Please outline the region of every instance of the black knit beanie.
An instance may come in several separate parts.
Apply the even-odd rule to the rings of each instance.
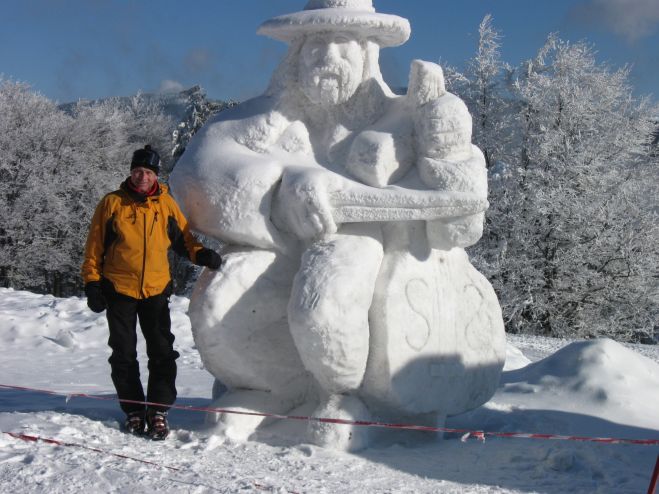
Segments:
[[[160,158],[158,153],[152,149],[150,145],[146,145],[143,149],[139,149],[134,152],[133,155],[130,168],[131,170],[137,167],[142,167],[147,168],[158,174],[160,170]]]

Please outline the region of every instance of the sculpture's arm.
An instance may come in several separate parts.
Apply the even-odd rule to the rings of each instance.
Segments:
[[[457,191],[417,190],[398,186],[373,187],[357,182],[321,168],[291,167],[284,172],[281,183],[274,198],[273,213],[275,224],[299,237],[308,239],[336,231],[338,225],[342,223],[419,220],[434,220],[444,218],[453,218],[478,213],[487,209],[488,202],[481,194]]]
[[[350,187],[332,192],[329,199],[332,209],[333,218],[336,223],[375,221],[435,220],[445,218],[452,218],[484,212],[488,206],[486,198],[479,194],[467,192],[455,191],[418,190],[394,186],[389,186],[385,188],[375,188],[355,184]]]
[[[274,191],[281,178],[283,169],[276,157],[263,153],[255,152],[233,139],[231,122],[215,122],[201,129],[190,144],[177,164],[170,177],[170,185],[180,205],[189,219],[193,229],[228,243],[248,245],[264,248],[282,248],[283,240],[270,220],[270,205]]]

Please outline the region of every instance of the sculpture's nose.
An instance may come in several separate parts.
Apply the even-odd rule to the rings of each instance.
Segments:
[[[337,44],[333,42],[330,42],[323,46],[321,54],[321,60],[325,63],[332,62],[340,59],[341,57],[339,48]]]

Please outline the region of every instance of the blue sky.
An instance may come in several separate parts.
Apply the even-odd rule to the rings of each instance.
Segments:
[[[153,92],[165,88],[189,87],[198,83],[214,98],[241,100],[262,93],[272,71],[285,52],[285,44],[254,34],[260,23],[273,16],[301,10],[307,0],[192,0],[184,3],[179,0],[8,0],[2,4],[0,23],[0,75],[26,82],[43,94],[60,102],[133,94],[139,90]],[[587,40],[595,45],[599,59],[617,67],[629,63],[633,64],[631,80],[638,95],[651,93],[659,100],[659,0],[375,0],[376,10],[409,18],[412,28],[412,38],[402,47],[383,49],[380,62],[386,79],[393,86],[405,86],[410,60],[418,58],[460,67],[474,54],[479,23],[485,14],[492,13],[495,26],[502,35],[502,57],[513,65],[533,56],[550,32],[558,32],[561,38],[572,41]]]

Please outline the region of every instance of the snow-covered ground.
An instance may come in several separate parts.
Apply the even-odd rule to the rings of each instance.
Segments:
[[[463,443],[458,435],[447,435],[442,441],[432,434],[379,429],[376,446],[352,455],[307,445],[291,445],[269,439],[239,443],[222,440],[204,425],[204,413],[177,409],[169,413],[174,431],[165,442],[153,442],[121,433],[122,416],[116,402],[43,394],[36,391],[0,390],[0,492],[253,492],[504,493],[530,492],[549,493],[579,492],[628,493],[646,492],[659,447],[550,440],[489,438],[483,443],[472,438]],[[446,427],[508,432],[524,432],[659,440],[659,347],[621,344],[608,340],[577,342],[531,337],[509,336],[508,359],[498,392],[490,402],[477,410],[449,419]],[[89,312],[83,298],[62,299],[0,288],[0,384],[52,390],[61,393],[85,393],[112,398],[114,393],[109,374],[105,315]],[[188,299],[173,297],[172,315],[179,358],[178,405],[208,406],[213,379],[202,367],[186,314]],[[3,432],[19,433],[57,440],[68,445],[23,441]]]

